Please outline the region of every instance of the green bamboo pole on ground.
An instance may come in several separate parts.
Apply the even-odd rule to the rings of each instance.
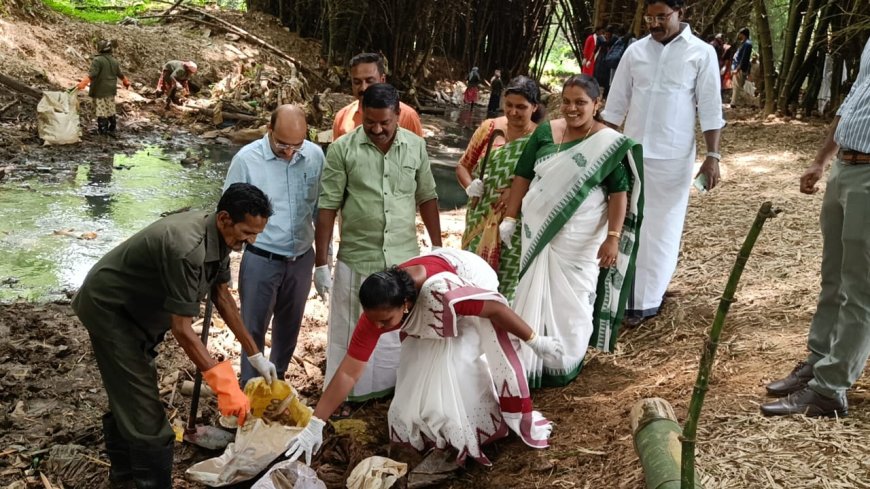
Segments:
[[[683,428],[681,462],[681,489],[695,489],[695,450],[697,425],[704,399],[709,383],[709,379],[725,318],[733,301],[737,285],[756,241],[766,220],[775,216],[779,211],[772,208],[770,201],[762,203],[754,222],[741,248],[722,297],[708,338],[703,351],[698,374],[689,407],[687,420]]]

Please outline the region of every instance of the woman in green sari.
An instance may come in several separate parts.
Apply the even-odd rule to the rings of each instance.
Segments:
[[[512,248],[505,248],[501,245],[498,234],[498,227],[504,214],[517,161],[522,153],[530,134],[535,130],[537,121],[542,117],[543,107],[540,103],[540,92],[536,83],[528,77],[520,76],[513,79],[507,86],[503,100],[505,116],[485,120],[474,134],[456,170],[457,179],[470,198],[466,213],[466,223],[461,247],[484,258],[497,273],[499,281],[499,290],[508,300],[512,300],[519,274],[520,241],[518,236]]]
[[[600,89],[595,79],[587,75],[574,75],[565,82],[562,93],[562,117],[540,125],[529,139],[517,164],[509,201],[499,231],[503,242],[511,243],[521,234],[520,278],[513,307],[537,334],[558,337],[564,345],[564,353],[558,361],[541,362],[524,347],[521,356],[533,387],[565,385],[579,374],[588,346],[613,351],[634,269],[638,232],[642,217],[642,154],[640,145],[604,125],[597,116],[600,105]],[[523,223],[515,221],[522,205]]]

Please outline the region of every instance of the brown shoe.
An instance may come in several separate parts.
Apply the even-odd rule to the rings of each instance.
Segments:
[[[766,387],[767,393],[772,396],[778,397],[782,397],[805,388],[810,380],[814,378],[813,365],[801,360],[787,377],[769,383]]]
[[[798,414],[803,414],[809,417],[846,417],[849,411],[845,397],[831,399],[820,394],[805,386],[802,390],[789,394],[784,398],[762,405],[760,409],[765,416],[776,416]]]

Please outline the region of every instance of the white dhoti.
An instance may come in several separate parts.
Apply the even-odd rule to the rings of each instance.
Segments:
[[[336,261],[333,286],[330,301],[328,329],[326,373],[324,381],[324,387],[328,385],[345,356],[361,312],[359,301],[359,292],[360,286],[367,276],[354,271],[346,264],[341,261]],[[375,349],[362,374],[349,395],[347,400],[358,402],[390,395],[396,384],[396,373],[399,365],[400,343],[398,330],[382,334]]]
[[[674,160],[644,158],[644,219],[640,231],[639,246],[636,263],[635,278],[626,308],[626,316],[652,317],[658,313],[665,293],[676,268],[682,232],[685,220],[692,178],[695,156],[694,151],[687,158]]]
[[[495,300],[506,304],[506,300],[497,292],[498,282],[494,271],[478,256],[465,251],[444,249],[435,253],[447,258],[457,268],[457,275],[445,272],[432,276],[425,282],[413,310],[401,329],[408,335],[402,344],[398,383],[388,415],[391,441],[408,444],[421,451],[432,446],[441,448],[452,447],[458,451],[457,459],[461,464],[468,456],[486,465],[491,464],[481,449],[482,445],[507,435],[509,429],[516,432],[527,445],[537,448],[546,448],[552,426],[541,414],[533,410],[525,373],[518,354],[518,341],[503,331],[496,330],[488,319],[455,315],[454,305],[463,300]]]

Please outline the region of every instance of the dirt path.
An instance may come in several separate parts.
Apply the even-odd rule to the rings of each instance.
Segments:
[[[850,392],[851,416],[843,420],[765,419],[758,414],[765,382],[786,372],[803,356],[805,335],[817,295],[821,243],[817,220],[822,195],[804,196],[797,191],[797,180],[825,130],[822,122],[739,119],[742,114],[731,114],[723,145],[728,170],[722,187],[702,197],[692,196],[680,263],[663,313],[656,319],[623,334],[616,354],[590,354],[582,375],[567,388],[536,391],[534,406],[556,423],[550,450],[531,451],[513,436],[488,448],[495,466],[486,468],[473,464],[446,488],[475,487],[643,488],[643,474],[633,450],[627,416],[634,401],[651,395],[668,399],[683,417],[695,378],[700,350],[737,251],[762,201],[771,200],[784,212],[765,227],[747,267],[727,321],[701,424],[699,466],[708,487],[753,488],[870,487],[870,415],[867,376]],[[38,468],[55,483],[63,481],[65,487],[102,487],[107,471],[99,426],[105,400],[87,338],[68,306],[19,304],[0,308],[0,484],[20,483],[16,487],[40,487]],[[298,353],[304,364],[292,363],[290,381],[306,396],[316,396],[321,390],[326,308],[311,296]],[[350,443],[329,451],[319,468],[324,478],[337,482],[354,461],[372,454],[388,454],[385,401],[364,406],[355,416],[364,419],[375,441],[367,445]],[[189,400],[176,390],[194,371],[169,335],[158,359],[164,396],[172,419],[186,420]],[[179,443],[176,452],[176,487],[199,487],[182,481],[185,467],[210,455]],[[83,444],[82,456],[65,465],[52,462],[48,450],[57,444]],[[238,357],[238,346],[220,326],[210,341],[213,352]],[[448,246],[458,246],[462,212],[444,215]],[[214,420],[214,404],[207,402],[202,416]],[[413,461],[414,455],[393,449],[391,456]],[[351,464],[333,458],[340,451]]]

